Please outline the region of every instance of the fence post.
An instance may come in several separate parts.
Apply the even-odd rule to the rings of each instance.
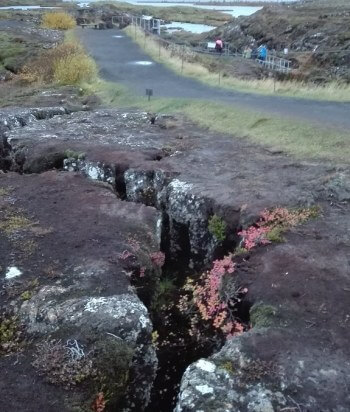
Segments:
[[[182,57],[181,70],[181,74],[183,74],[184,64],[184,44],[182,47]]]
[[[158,39],[159,51],[159,59],[161,55],[161,43],[160,39]]]

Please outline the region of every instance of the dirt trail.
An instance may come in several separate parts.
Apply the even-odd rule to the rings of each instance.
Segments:
[[[236,105],[271,114],[276,114],[297,119],[303,121],[308,121],[326,127],[334,127],[345,130],[350,130],[350,103],[344,103],[321,101],[274,96],[267,96],[249,93],[233,92],[208,86],[190,78],[179,76],[161,64],[155,62],[128,37],[121,31],[116,29],[99,31],[78,29],[77,34],[85,46],[98,63],[102,77],[107,80],[117,82],[125,86],[138,95],[145,95],[145,88],[152,88],[156,97],[203,99]],[[148,62],[148,64],[137,64],[137,62]]]

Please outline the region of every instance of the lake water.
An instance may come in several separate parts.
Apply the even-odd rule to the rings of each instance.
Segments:
[[[245,16],[251,15],[263,7],[243,6],[226,6],[224,5],[220,6],[202,5],[191,3],[180,3],[182,2],[174,3],[163,3],[157,2],[147,3],[139,2],[136,0],[127,0],[128,3],[136,5],[152,6],[159,7],[173,7],[177,6],[188,7],[192,7],[209,10],[214,10],[229,14],[234,17]]]
[[[173,23],[163,25],[160,27],[166,27],[168,31],[176,31],[180,29],[181,30],[182,29],[189,32],[198,34],[211,31],[217,27],[203,24],[181,23],[183,22],[171,22]]]
[[[125,2],[135,5],[143,6],[166,7],[173,7],[177,6],[188,7],[192,7],[209,10],[214,10],[229,14],[234,17],[244,16],[248,16],[254,13],[263,7],[243,6],[231,6],[219,5],[202,5],[193,3],[173,2],[167,2],[163,3],[159,1],[147,2],[136,0],[122,0]],[[77,2],[82,7],[86,7],[91,2],[96,2],[96,0],[88,0],[83,2]],[[200,3],[201,0],[196,0]],[[206,0],[202,0],[203,1],[208,1]],[[68,1],[70,0],[63,0]]]
[[[25,10],[42,9],[55,9],[60,7],[51,7],[33,6],[6,6],[4,7],[0,7],[0,10]]]

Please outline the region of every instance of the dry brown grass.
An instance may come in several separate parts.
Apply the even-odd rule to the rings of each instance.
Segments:
[[[251,80],[246,80],[231,76],[220,76],[220,87],[233,90],[265,94],[273,94],[320,100],[339,101],[350,101],[350,85],[334,82],[330,82],[323,86],[304,83],[299,81],[285,80],[287,81],[276,81],[272,78]],[[161,47],[161,52],[158,43],[154,37],[148,36],[145,43],[144,33],[137,27],[135,39],[135,28],[129,25],[124,31],[155,60],[165,65],[175,72],[191,77],[218,88],[219,84],[219,72],[213,72],[196,60],[196,54],[188,48],[184,49],[180,46],[170,44],[167,48]],[[184,63],[182,66],[182,53],[184,57]]]
[[[81,45],[75,42],[66,42],[51,50],[45,52],[25,66],[21,74],[21,78],[28,83],[35,83],[33,82],[46,83],[55,82],[59,84],[71,85],[75,85],[81,82],[88,82],[94,79],[97,75],[97,67],[93,59],[87,55],[85,51]]]
[[[48,12],[43,15],[42,20],[42,27],[52,29],[64,30],[68,30],[73,28],[76,26],[76,22],[74,18],[72,16],[65,12]]]

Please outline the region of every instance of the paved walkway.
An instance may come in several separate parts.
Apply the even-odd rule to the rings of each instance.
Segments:
[[[133,92],[139,95],[145,95],[145,88],[153,88],[154,96],[165,97],[202,99],[233,104],[271,114],[277,114],[311,122],[326,127],[335,127],[345,130],[350,130],[350,103],[327,102],[276,96],[267,96],[258,94],[230,91],[206,85],[193,79],[176,74],[163,65],[152,60],[143,50],[121,31],[117,29],[105,30],[78,29],[77,34],[89,52],[98,63],[102,77],[107,80],[117,82],[127,87]],[[137,62],[147,62],[152,63],[147,65],[137,64]]]

